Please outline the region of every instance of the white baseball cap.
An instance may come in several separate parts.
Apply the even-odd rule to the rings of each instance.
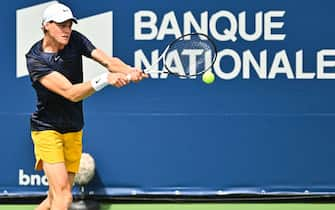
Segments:
[[[42,24],[44,25],[48,22],[53,21],[57,23],[61,23],[67,20],[71,20],[70,19],[74,22],[77,23],[77,21],[76,17],[74,17],[70,8],[63,4],[59,3],[55,3],[47,7],[44,11],[42,19]]]

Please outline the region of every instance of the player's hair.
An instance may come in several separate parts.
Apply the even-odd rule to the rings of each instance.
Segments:
[[[42,30],[45,35],[47,31],[44,24],[42,22],[41,30]]]
[[[45,25],[42,21],[41,31],[42,30],[44,34],[48,31],[45,29]],[[53,22],[54,21],[49,21],[49,23]]]

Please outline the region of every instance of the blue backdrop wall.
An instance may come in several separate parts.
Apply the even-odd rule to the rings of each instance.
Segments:
[[[334,147],[334,124],[335,120],[333,91],[335,74],[334,13],[335,1],[267,1],[263,0],[249,1],[238,0],[220,1],[211,0],[205,1],[143,1],[83,1],[61,1],[69,6],[80,20],[77,27],[89,17],[111,12],[110,18],[94,20],[90,26],[84,26],[81,30],[95,32],[87,36],[91,39],[107,34],[99,47],[110,47],[110,53],[130,64],[145,67],[145,60],[151,63],[151,56],[164,49],[165,45],[181,33],[200,30],[212,36],[219,50],[219,58],[213,70],[217,78],[213,84],[207,85],[199,78],[181,79],[170,76],[163,78],[156,77],[118,89],[109,87],[87,99],[84,103],[85,112],[84,151],[93,155],[96,162],[96,176],[88,188],[92,193],[107,195],[153,194],[173,194],[177,193],[193,195],[204,194],[257,193],[335,193]],[[0,195],[42,194],[46,191],[46,181],[42,173],[34,171],[33,147],[29,131],[29,117],[35,108],[36,98],[24,68],[20,67],[24,59],[17,54],[28,37],[34,36],[32,31],[37,30],[37,38],[43,37],[39,28],[25,29],[31,25],[21,25],[22,21],[33,21],[34,8],[51,2],[32,0],[8,1],[1,15],[1,79],[0,87],[3,93],[0,105],[0,124],[2,145],[0,151],[3,168],[0,174]],[[112,36],[107,35],[108,30],[112,31]]]

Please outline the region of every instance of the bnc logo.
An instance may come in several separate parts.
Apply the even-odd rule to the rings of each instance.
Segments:
[[[25,174],[24,170],[23,169],[19,169],[19,185],[22,186],[48,186],[47,178],[44,174],[44,176],[42,176],[38,174]]]
[[[45,8],[58,1],[51,1],[46,3],[40,4],[25,8],[16,10],[16,29],[17,27],[16,36],[16,77],[19,78],[29,75],[26,66],[25,55],[33,44],[44,37],[41,29],[42,15]],[[82,33],[89,38],[96,47],[102,49],[109,54],[113,56],[113,13],[111,11],[84,18],[78,20],[78,24],[73,24],[73,29]],[[84,57],[83,60],[83,65],[84,81],[87,81],[106,71],[105,68],[91,60]],[[78,17],[78,13],[73,15]]]

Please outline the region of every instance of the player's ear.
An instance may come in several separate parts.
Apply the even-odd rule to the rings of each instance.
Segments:
[[[47,28],[46,30],[45,26],[41,26],[41,30],[42,30],[44,34],[47,33]]]
[[[49,23],[45,23],[44,25],[43,23],[41,28],[44,33],[48,32]]]

